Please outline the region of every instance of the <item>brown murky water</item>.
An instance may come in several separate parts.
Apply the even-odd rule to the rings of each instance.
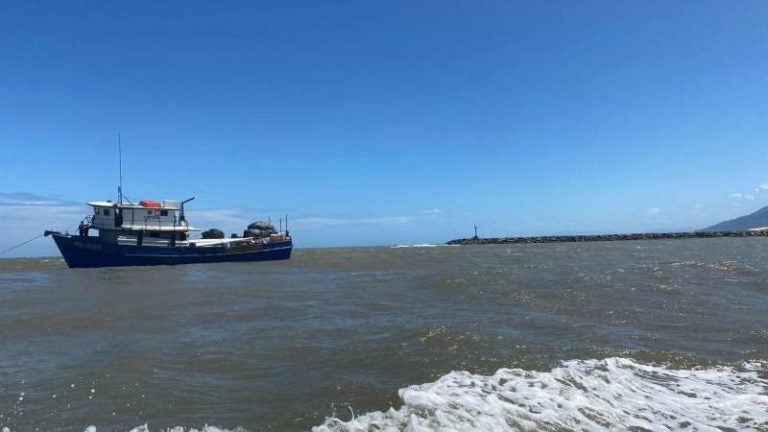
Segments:
[[[759,362],[752,388],[743,391],[760,396],[768,353],[768,238],[495,246],[327,249],[300,250],[287,262],[70,270],[59,260],[0,260],[0,425],[13,431],[42,430],[127,430],[146,424],[151,431],[180,426],[201,428],[206,424],[228,429],[267,430],[308,430],[335,415],[342,420],[403,405],[398,389],[439,379],[454,370],[492,376],[500,367],[547,373],[570,359],[635,359],[633,365],[656,365],[667,370],[691,371],[718,366],[732,367],[733,375],[743,371],[745,361]],[[768,415],[741,414],[743,428],[768,427]],[[369,424],[332,421],[323,427],[374,429]],[[396,418],[388,427],[398,431],[411,427]],[[515,431],[515,414],[505,414],[508,428]],[[427,407],[419,416],[435,415]],[[754,401],[758,414],[764,401]],[[488,429],[480,421],[471,428]],[[708,392],[705,378],[699,391]],[[638,385],[646,383],[638,372]]]

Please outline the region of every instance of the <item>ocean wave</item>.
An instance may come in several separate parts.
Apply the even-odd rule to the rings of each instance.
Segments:
[[[758,363],[745,364],[743,368],[675,369],[638,363],[630,359],[609,358],[602,360],[569,360],[548,373],[516,369],[501,369],[491,376],[476,375],[466,372],[451,372],[432,383],[407,387],[398,391],[404,406],[384,412],[372,412],[345,421],[334,417],[313,428],[313,432],[466,430],[479,431],[580,430],[598,431],[621,430],[683,430],[687,431],[764,430],[768,429],[768,380],[760,377],[759,372],[765,373],[765,365]]]
[[[744,363],[741,367],[724,367],[681,369],[643,364],[630,359],[613,357],[602,360],[570,360],[547,372],[518,369],[500,369],[491,376],[478,375],[463,371],[451,372],[434,382],[402,388],[398,393],[404,404],[400,408],[367,413],[345,421],[336,417],[326,418],[323,424],[312,428],[312,432],[405,431],[530,431],[537,430],[560,431],[609,431],[622,430],[643,431],[768,431],[768,364],[759,362]],[[206,425],[199,429],[179,427],[161,430],[169,432],[248,432],[243,428],[226,429]],[[146,424],[133,428],[129,432],[152,432]],[[83,432],[98,432],[97,426],[89,426]],[[11,432],[9,428],[3,427],[0,431]]]
[[[687,267],[691,268],[712,270],[725,272],[748,273],[755,273],[759,270],[744,264],[741,264],[736,261],[710,262],[688,261],[683,261],[679,262],[673,262],[669,264],[674,267]]]
[[[390,246],[391,249],[406,248],[424,248],[445,247],[456,247],[460,245],[437,244],[431,244],[425,243],[423,244],[401,244]]]

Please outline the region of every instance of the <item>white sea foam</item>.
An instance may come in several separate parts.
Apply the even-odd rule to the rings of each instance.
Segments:
[[[167,430],[167,432],[246,432],[245,429],[240,428],[232,429],[233,430],[226,429],[222,429],[206,425],[203,428],[199,429],[192,428],[188,429],[178,426]],[[150,430],[146,424],[133,429],[129,432],[150,432]]]
[[[345,421],[335,417],[326,419],[322,425],[312,428],[313,432],[404,431],[614,431],[623,430],[720,432],[725,431],[768,431],[768,379],[762,378],[768,370],[768,364],[756,362],[744,364],[741,368],[723,367],[700,369],[676,369],[642,364],[626,358],[608,358],[603,360],[571,360],[548,372],[541,372],[518,369],[501,369],[491,376],[476,375],[466,372],[452,372],[431,383],[411,386],[398,391],[404,404],[398,409],[391,408],[385,412],[371,412]],[[198,429],[176,426],[163,432],[247,432],[244,428],[226,429],[208,426]],[[129,432],[152,432],[146,424],[134,428]],[[98,432],[97,426],[88,426],[84,432]],[[11,432],[6,426],[1,432]]]
[[[404,403],[402,407],[384,412],[373,412],[345,421],[330,417],[320,426],[313,428],[315,432],[376,430],[381,431],[505,431],[560,430],[610,431],[621,430],[681,431],[768,430],[768,381],[757,376],[766,366],[758,363],[745,364],[743,370],[725,367],[705,369],[676,369],[646,365],[622,358],[609,358],[604,360],[568,361],[549,372],[538,372],[519,369],[501,369],[491,376],[474,375],[467,372],[452,372],[431,383],[400,389],[399,394]]]
[[[186,429],[180,426],[168,429],[163,429],[162,432],[246,432],[246,430],[241,428],[231,429],[222,429],[206,425],[200,429],[192,428]],[[146,424],[134,428],[129,432],[151,432]],[[94,426],[88,426],[84,432],[98,432],[98,429]]]

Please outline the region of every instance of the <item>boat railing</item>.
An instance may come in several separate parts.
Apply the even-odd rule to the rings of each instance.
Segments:
[[[161,231],[164,226],[162,218],[151,216],[144,216],[143,227],[144,231],[151,230],[156,230]],[[187,221],[182,219],[180,220],[168,221],[165,226],[174,228],[178,227],[185,228],[189,227]]]
[[[145,231],[152,230],[156,230],[160,231],[162,227],[162,221],[160,218],[152,216],[145,216],[144,219],[144,229]]]

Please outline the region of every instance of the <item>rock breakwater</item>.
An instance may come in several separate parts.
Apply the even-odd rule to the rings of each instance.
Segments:
[[[510,244],[548,243],[569,242],[619,241],[652,240],[706,238],[735,237],[768,237],[768,230],[745,230],[741,231],[704,231],[660,233],[640,233],[581,235],[543,236],[523,237],[498,237],[490,238],[476,237],[450,240],[445,244],[454,245]]]

